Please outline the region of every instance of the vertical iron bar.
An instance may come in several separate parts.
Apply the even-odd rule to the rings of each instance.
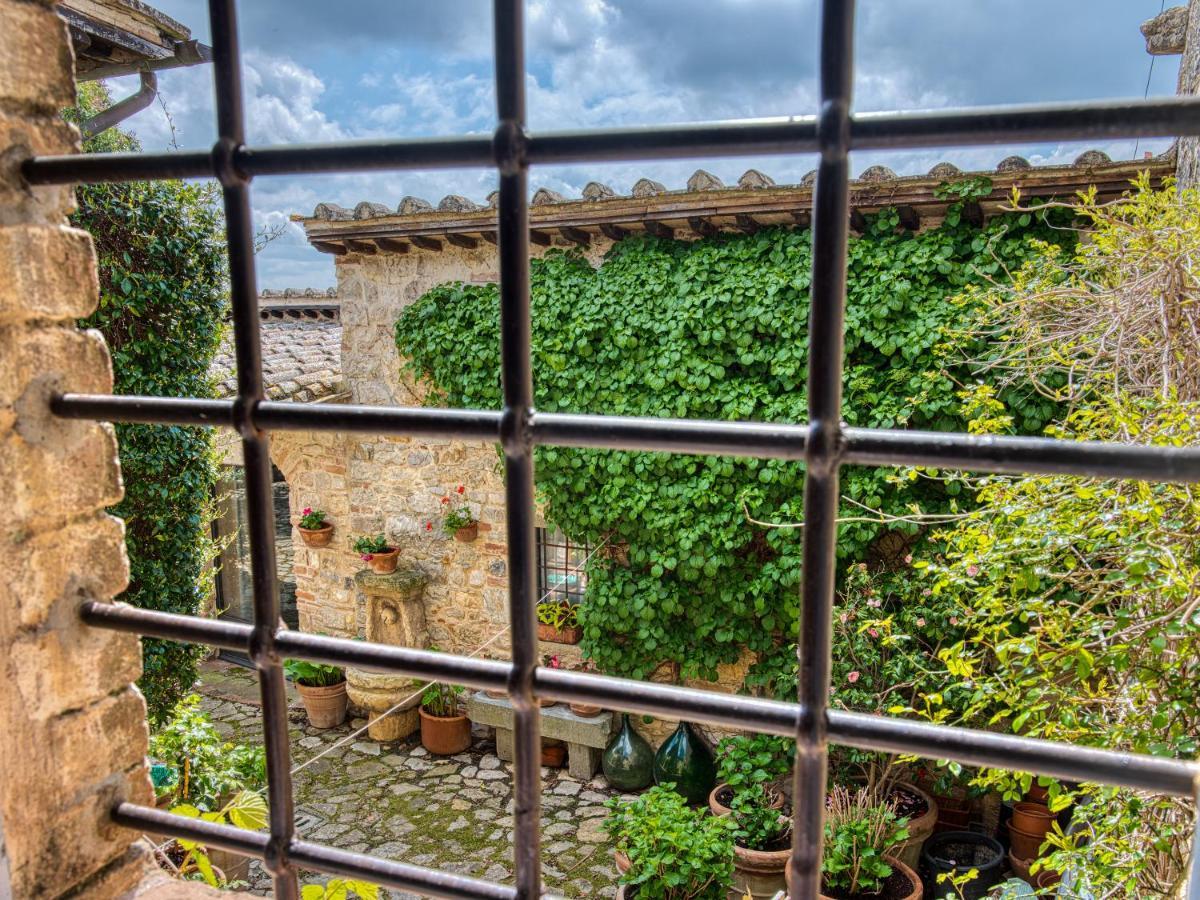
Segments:
[[[248,652],[258,671],[263,712],[264,738],[267,768],[270,835],[263,864],[272,873],[276,900],[296,900],[298,889],[297,873],[288,863],[287,851],[294,837],[294,815],[288,737],[287,704],[283,672],[274,642],[280,617],[273,526],[272,478],[268,436],[253,425],[253,409],[264,397],[248,177],[237,170],[233,156],[245,141],[243,95],[235,0],[209,0],[213,47],[218,139],[212,151],[214,168],[222,185],[226,227],[238,386],[233,415],[242,438],[253,590],[253,623]]]
[[[501,354],[504,406],[500,430],[504,453],[512,663],[509,691],[514,709],[514,859],[518,897],[532,900],[541,894],[540,849],[540,712],[532,691],[537,653],[534,599],[536,550],[534,524],[534,480],[531,423],[533,389],[528,250],[528,229],[523,0],[494,0],[494,30],[498,121],[493,147],[499,175],[498,240],[501,310]]]
[[[802,599],[799,645],[798,701],[793,848],[789,873],[792,898],[815,898],[819,895],[827,769],[827,709],[831,667],[832,619],[837,532],[844,309],[847,257],[850,108],[853,73],[854,0],[824,0],[821,6],[820,43],[820,107],[818,133],[821,155],[815,184],[808,383],[809,439],[806,449]]]

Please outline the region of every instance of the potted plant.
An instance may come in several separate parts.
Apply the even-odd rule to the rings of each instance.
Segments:
[[[915,872],[892,855],[891,851],[907,837],[906,820],[898,816],[890,803],[877,803],[865,787],[854,791],[836,785],[828,795],[822,868],[822,900],[921,900],[923,893],[922,883]]]
[[[731,801],[732,805],[729,818],[735,823],[734,840],[734,890],[752,898],[773,896],[778,891],[786,890],[786,869],[791,853],[791,822],[773,802],[778,791],[769,792],[762,782],[736,792]]]
[[[562,667],[560,659],[557,655],[551,655],[547,654],[542,657],[542,666],[548,668],[558,669]],[[543,708],[554,706],[558,701],[547,697],[538,697],[537,700],[539,706]]]
[[[244,882],[248,876],[251,858],[215,847],[210,848],[200,842],[179,838],[174,841],[184,851],[182,859],[176,866],[183,877],[197,875],[212,887],[228,886],[233,882]],[[183,804],[172,807],[169,811],[173,814],[256,831],[266,826],[268,813],[267,805],[260,793],[244,790],[237,793],[217,810],[206,812],[190,804]]]
[[[606,804],[610,812],[602,828],[614,838],[614,851],[621,887],[617,898],[645,900],[724,900],[731,885],[734,823],[730,818],[710,817],[704,809],[694,809],[669,785],[658,785],[629,802],[613,796]]]
[[[420,711],[420,732],[422,746],[431,753],[437,755],[452,755],[468,749],[471,743],[471,724],[466,715],[459,711],[458,697],[464,691],[461,686],[435,683],[427,687],[422,695]]]
[[[386,537],[382,533],[372,536],[359,536],[352,545],[354,551],[359,554],[361,559],[377,574],[390,574],[396,570],[399,550],[388,543]]]
[[[544,641],[568,644],[578,644],[582,637],[582,629],[579,624],[576,606],[566,599],[542,601],[537,607],[538,625],[538,639]]]
[[[303,703],[310,723],[314,728],[323,729],[339,726],[344,722],[347,714],[348,700],[345,675],[341,667],[292,659],[285,661],[285,671],[291,676]]]
[[[333,532],[333,525],[325,521],[325,513],[321,510],[315,510],[311,507],[306,507],[302,512],[298,527],[302,539],[306,546],[313,548],[320,548],[327,547],[331,540]]]
[[[737,735],[723,738],[717,746],[717,784],[709,794],[708,805],[713,814],[719,816],[730,815],[733,798],[739,792],[758,787],[763,787],[768,808],[780,809],[786,800],[780,784],[790,770],[793,750],[792,742],[785,738],[767,735]]]
[[[472,542],[478,537],[478,524],[465,499],[465,486],[460,484],[451,495],[447,495],[442,498],[441,502],[445,509],[443,520],[443,530],[459,542]]]

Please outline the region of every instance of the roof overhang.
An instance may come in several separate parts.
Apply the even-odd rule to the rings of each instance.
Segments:
[[[86,81],[211,62],[211,48],[192,39],[188,28],[160,11],[138,0],[62,0],[57,7],[58,13],[68,24],[76,59],[77,80]]]
[[[727,188],[706,172],[698,172],[688,183],[707,187],[702,190],[668,191],[652,182],[640,181],[632,196],[616,196],[605,185],[589,185],[582,200],[567,200],[543,189],[535,193],[529,211],[531,244],[590,244],[597,236],[615,240],[640,231],[663,236],[694,237],[725,231],[750,232],[773,225],[807,226],[811,218],[813,185],[776,185],[753,169],[734,187]],[[850,183],[851,227],[862,229],[865,215],[891,206],[899,209],[904,227],[915,229],[941,220],[950,201],[939,187],[981,175],[991,181],[991,193],[971,202],[966,213],[982,221],[1010,200],[1014,187],[1027,199],[1069,198],[1094,186],[1101,200],[1113,200],[1129,190],[1133,179],[1147,171],[1154,186],[1174,172],[1174,160],[1163,158],[1111,163],[1104,154],[1089,150],[1070,166],[1034,167],[1015,156],[1004,161],[998,171],[964,173],[943,162],[924,176],[897,177],[877,166]],[[478,206],[460,197],[448,197],[435,209],[425,201],[406,198],[397,213],[375,203],[361,203],[353,210],[322,203],[312,217],[292,216],[303,225],[314,248],[335,255],[428,252],[457,247],[471,248],[496,241],[497,211],[493,206]]]

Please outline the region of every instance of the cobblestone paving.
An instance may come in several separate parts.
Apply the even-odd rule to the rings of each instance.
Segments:
[[[511,882],[512,798],[511,766],[494,755],[494,742],[478,730],[470,751],[451,757],[432,757],[415,739],[397,744],[379,744],[362,737],[337,748],[294,776],[298,831],[302,837],[346,849],[493,880]],[[567,897],[613,897],[616,875],[607,835],[599,828],[606,813],[603,804],[613,793],[600,773],[590,782],[575,781],[564,769],[543,769],[542,824],[544,875],[546,889]],[[202,674],[203,705],[227,738],[247,743],[261,741],[260,710],[253,702],[253,676],[250,670],[208,663]],[[291,726],[293,766],[304,763],[366,723],[359,719],[322,732],[308,726],[301,710],[293,709]],[[254,894],[269,895],[270,882],[256,861],[250,868]],[[401,892],[383,893],[394,900],[417,896]],[[305,872],[306,883],[325,879]]]

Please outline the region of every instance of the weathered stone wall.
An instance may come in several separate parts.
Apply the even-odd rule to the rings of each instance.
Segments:
[[[0,61],[0,483],[5,484],[7,503],[0,539],[7,571],[0,581],[0,657],[6,689],[0,693],[0,896],[27,899],[65,896],[116,897],[136,891],[153,868],[138,835],[112,824],[108,811],[118,801],[154,802],[145,760],[147,737],[144,701],[132,683],[139,676],[141,662],[137,637],[85,626],[76,614],[82,601],[109,600],[126,586],[128,575],[122,524],[104,512],[123,493],[113,430],[108,425],[60,420],[49,414],[48,398],[56,391],[108,392],[113,384],[108,353],[98,333],[77,331],[74,320],[90,313],[99,299],[95,257],[90,236],[65,224],[73,194],[66,188],[29,188],[19,176],[18,163],[29,155],[77,152],[77,133],[58,116],[74,99],[72,60],[66,29],[49,2],[0,0],[0,33],[12,36]]]
[[[273,457],[290,484],[294,521],[305,506],[323,508],[337,527],[330,548],[301,551],[297,535],[297,598],[303,630],[362,636],[364,600],[352,577],[364,565],[349,548],[355,536],[382,531],[402,545],[403,562],[426,573],[425,608],[431,641],[443,650],[469,654],[488,644],[482,654],[504,659],[508,656],[506,551],[503,484],[495,445],[479,442],[348,436],[342,445],[315,435],[278,435],[273,438]],[[416,250],[407,254],[347,255],[336,260],[343,339],[342,365],[353,403],[419,405],[423,397],[423,387],[403,377],[392,329],[402,310],[436,285],[451,281],[485,283],[498,280],[495,247],[483,243],[474,250],[447,246],[441,253]],[[480,525],[479,538],[471,543],[459,543],[441,531],[441,498],[461,484]],[[699,686],[733,691],[742,681],[745,665],[724,668],[718,683]],[[542,643],[543,655],[557,654],[567,667],[580,663],[578,647]],[[612,243],[600,240],[586,254],[597,264]],[[660,738],[667,728],[659,724],[648,731]]]

